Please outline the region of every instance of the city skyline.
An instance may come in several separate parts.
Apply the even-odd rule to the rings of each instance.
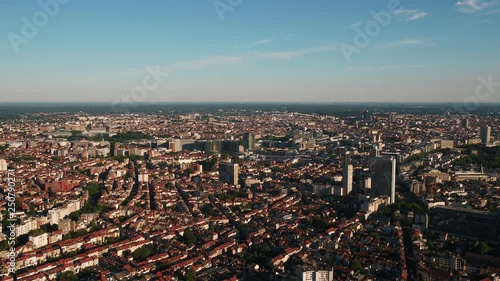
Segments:
[[[500,5],[494,1],[386,1],[362,2],[299,1],[286,5],[277,2],[251,1],[204,1],[153,1],[148,5],[138,1],[124,1],[118,7],[114,2],[45,0],[28,2],[6,1],[0,3],[0,31],[4,36],[0,43],[0,58],[3,64],[0,82],[0,102],[120,102],[127,98],[135,102],[253,102],[465,102],[474,96],[481,103],[500,102],[500,97],[494,94],[500,75],[498,68],[499,54],[494,51],[500,40],[490,32],[500,21]],[[142,86],[146,79],[150,87],[137,98],[136,87]],[[37,31],[27,37],[23,32],[31,22]],[[360,35],[368,36],[367,44],[357,44]],[[47,18],[46,24],[36,24],[43,20],[43,12]]]
[[[500,281],[500,67],[499,38],[494,31],[500,24],[500,0],[313,0],[278,1],[258,0],[0,0],[0,137],[0,277],[1,281],[96,280],[223,281],[480,280]]]

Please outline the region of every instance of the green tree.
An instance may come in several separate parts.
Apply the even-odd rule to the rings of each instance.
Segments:
[[[123,252],[123,256],[126,258],[127,258],[131,255],[131,251],[130,250],[126,250]]]
[[[186,273],[184,277],[184,280],[187,281],[196,281],[196,273],[193,268],[189,268]]]
[[[489,247],[487,243],[485,242],[477,242],[474,248],[474,252],[481,254],[485,254],[489,251]]]
[[[30,203],[29,208],[29,215],[31,216],[35,216],[36,214],[36,209],[34,204],[32,203]]]
[[[78,278],[73,271],[64,271],[57,280],[64,281],[78,281]]]
[[[132,255],[135,261],[143,261],[152,254],[154,253],[154,247],[152,244],[148,244],[137,249],[132,253]]]
[[[197,243],[197,238],[195,234],[188,228],[184,231],[183,238],[187,245],[192,245]]]
[[[358,271],[361,269],[361,264],[358,258],[357,257],[353,259],[352,259],[349,265],[349,268],[353,270]]]

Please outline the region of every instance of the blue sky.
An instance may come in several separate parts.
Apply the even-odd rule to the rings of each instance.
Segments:
[[[460,102],[474,94],[479,82],[478,77],[492,75],[492,81],[500,81],[500,61],[498,28],[500,24],[500,0],[420,0],[337,0],[175,0],[119,0],[41,0],[33,1],[1,0],[0,8],[0,101],[95,101],[112,102],[129,95],[134,88],[143,84],[147,66],[158,67],[169,74],[143,96],[140,101],[218,101],[361,102],[385,101],[396,102]],[[369,44],[361,46],[354,42],[359,32],[366,34],[367,25],[375,20],[372,13],[390,15],[390,22],[369,36]],[[45,12],[43,3],[57,3],[58,10],[47,17],[47,24],[39,24]],[[481,96],[480,102],[500,102],[500,87],[495,87],[496,93]],[[38,30],[32,34],[22,33],[28,20]],[[346,59],[345,46],[355,47],[358,51]],[[387,9],[393,3],[396,9]]]

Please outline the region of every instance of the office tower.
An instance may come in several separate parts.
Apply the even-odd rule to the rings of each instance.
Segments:
[[[416,225],[423,231],[427,230],[429,222],[429,218],[427,214],[423,212],[421,213],[417,213],[415,216],[415,225]]]
[[[372,186],[372,196],[376,197],[385,195],[390,197],[390,202],[392,205],[395,201],[395,193],[396,171],[396,159],[393,157],[377,157],[372,160],[371,164],[372,180],[371,184]]]
[[[394,123],[396,119],[397,113],[395,112],[391,112],[389,115],[388,120],[390,124]]]
[[[243,144],[245,149],[247,149],[251,150],[255,148],[255,135],[252,133],[245,133],[243,136]]]
[[[201,140],[195,142],[195,149],[200,151],[204,151],[206,153],[211,153],[213,150],[213,141],[211,140]]]
[[[368,110],[367,110],[363,112],[363,120],[367,121],[370,120],[370,115]]]
[[[345,154],[344,161],[344,165],[348,165],[351,164],[351,155],[349,151],[348,150]]]
[[[469,122],[468,118],[464,118],[461,120],[461,124],[462,128],[469,128]]]
[[[343,175],[342,182],[345,193],[347,195],[352,191],[353,181],[353,165],[349,165],[351,164],[347,165],[344,165],[343,170]]]
[[[486,144],[490,142],[491,128],[492,127],[486,126],[480,128],[480,137],[483,144]]]
[[[370,153],[370,157],[373,158],[380,157],[380,150],[378,145],[376,144],[374,144],[371,149]]]
[[[498,213],[458,207],[444,206],[436,206],[432,211],[431,222],[430,220],[429,228],[434,231],[460,237],[464,237],[473,240],[482,240],[494,243],[498,243],[498,238],[500,234],[500,218]]]
[[[396,164],[401,163],[402,159],[402,157],[400,153],[398,152],[392,152],[386,151],[384,152],[380,152],[380,156],[383,157],[387,157],[391,156],[395,158],[396,160]]]
[[[4,171],[8,170],[8,165],[6,161],[7,160],[1,159],[0,160],[0,171]]]
[[[238,153],[239,151],[239,145],[237,141],[227,140],[224,141],[223,140],[221,146],[222,152]]]
[[[219,180],[222,182],[227,183],[231,185],[238,185],[238,178],[239,168],[238,164],[232,163],[225,163],[221,162],[220,164],[219,162]]]

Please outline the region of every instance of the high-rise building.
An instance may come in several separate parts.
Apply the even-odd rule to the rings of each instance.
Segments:
[[[376,144],[374,144],[371,149],[370,152],[371,159],[372,158],[380,157],[380,149],[378,145]]]
[[[417,213],[415,216],[415,225],[416,225],[423,231],[427,230],[429,221],[429,218],[427,214],[423,212],[421,213]]]
[[[372,188],[371,187],[372,196],[376,197],[385,195],[390,197],[390,202],[392,205],[395,201],[395,194],[396,172],[396,159],[393,157],[377,157],[372,159],[371,166],[372,178],[371,182]]]
[[[429,226],[431,231],[439,233],[449,233],[447,234],[474,240],[484,240],[493,243],[498,243],[498,238],[500,234],[500,217],[498,213],[458,207],[446,206],[437,206],[432,209],[432,214]]]
[[[222,162],[220,163],[219,164],[219,180],[222,182],[227,183],[231,185],[238,185],[238,181],[239,165],[234,163],[226,163]]]
[[[483,144],[486,144],[490,142],[491,131],[491,127],[487,126],[480,128],[480,137]]]
[[[4,171],[8,170],[8,165],[6,161],[7,160],[1,159],[0,160],[0,171]]]
[[[368,109],[367,111],[366,109],[363,113],[362,117],[364,121],[369,121],[371,119],[370,116]]]
[[[344,165],[343,169],[343,173],[342,182],[345,193],[347,195],[352,191],[353,181],[353,165],[349,165],[351,164],[347,165]]]
[[[461,120],[461,124],[462,128],[469,128],[469,122],[468,118],[464,118],[462,119]]]
[[[394,123],[396,121],[397,113],[395,112],[391,112],[388,117],[388,120],[390,124]]]
[[[344,165],[348,165],[351,164],[351,155],[349,151],[347,151],[344,156]]]
[[[245,149],[247,149],[251,150],[255,148],[255,134],[251,133],[245,133],[243,136],[243,144]]]
[[[221,148],[222,152],[238,153],[239,151],[239,145],[237,141],[229,140],[222,141]]]

